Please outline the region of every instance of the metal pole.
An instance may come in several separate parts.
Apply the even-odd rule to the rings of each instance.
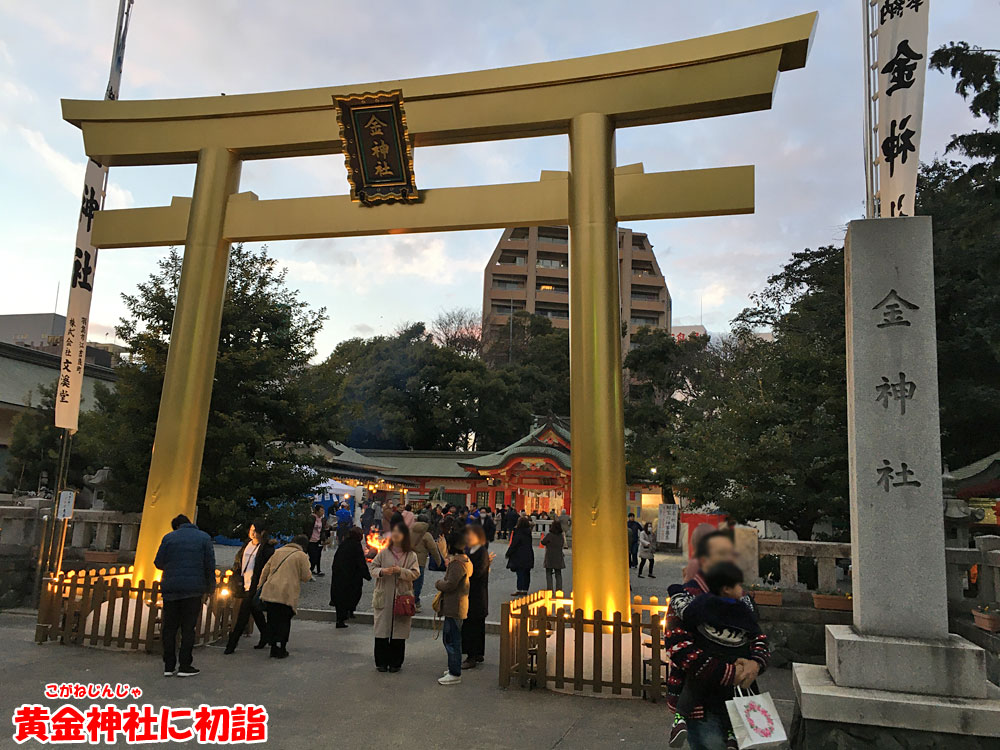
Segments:
[[[627,561],[624,431],[618,249],[614,186],[614,130],[610,117],[596,112],[575,116],[570,123],[569,247],[571,434],[573,473],[572,519],[574,564],[573,603],[589,615],[599,608],[607,616],[616,611],[626,611],[630,601]]]
[[[876,218],[876,211],[877,173],[876,175],[874,140],[876,99],[875,95],[873,48],[875,35],[872,30],[872,6],[877,7],[877,0],[862,0],[862,15],[864,78],[864,95],[863,124],[864,132],[863,149],[865,165],[866,207],[865,219]]]

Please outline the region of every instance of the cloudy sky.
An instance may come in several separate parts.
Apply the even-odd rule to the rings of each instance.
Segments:
[[[757,164],[757,206],[753,216],[641,222],[632,226],[649,234],[674,299],[674,324],[703,322],[712,330],[724,330],[752,292],[795,250],[842,241],[846,222],[861,215],[864,199],[861,147],[862,75],[859,0],[784,0],[780,2],[657,0],[501,0],[491,3],[445,0],[361,2],[234,0],[136,0],[125,60],[122,98],[165,98],[301,88],[437,74],[552,60],[655,44],[729,30],[819,9],[819,27],[807,68],[781,75],[773,110],[691,123],[625,129],[618,133],[618,164],[644,162],[647,171]],[[118,0],[0,0],[0,259],[0,313],[64,311],[85,157],[79,131],[61,120],[59,98],[101,98],[105,87]],[[481,306],[483,270],[500,232],[481,232],[274,243],[271,247],[308,303],[328,308],[330,318],[317,344],[323,357],[346,337],[392,331],[401,321],[430,320],[443,308]],[[421,149],[414,154],[418,185],[422,188],[536,180],[541,169],[567,169],[567,139],[549,138]],[[247,162],[240,187],[270,198],[346,193],[348,188],[341,156]],[[163,248],[102,251],[94,300],[94,338],[104,338],[123,311],[120,297],[152,272]],[[113,168],[107,207],[165,205],[173,195],[191,195],[194,167]],[[995,0],[932,1],[931,49],[953,39],[994,47],[1000,7]],[[972,118],[945,75],[929,74],[921,157],[941,154],[950,135],[973,127]]]

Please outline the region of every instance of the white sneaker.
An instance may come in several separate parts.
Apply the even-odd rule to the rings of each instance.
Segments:
[[[442,685],[453,685],[461,683],[461,676],[455,676],[449,673],[447,673],[439,679],[438,683]]]

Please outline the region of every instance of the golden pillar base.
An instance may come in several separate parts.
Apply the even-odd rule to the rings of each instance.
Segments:
[[[630,599],[626,529],[626,500],[618,253],[614,185],[615,150],[613,125],[608,115],[589,113],[574,117],[570,124],[569,245],[570,344],[573,558],[573,602],[589,616],[597,609],[604,612],[627,611]]]
[[[228,197],[238,189],[241,162],[226,148],[204,148],[199,154],[179,288],[173,323],[133,574],[133,582],[154,580],[160,576],[153,563],[160,541],[171,529],[171,519],[181,513],[194,520],[216,361],[231,244],[223,239],[223,225]]]

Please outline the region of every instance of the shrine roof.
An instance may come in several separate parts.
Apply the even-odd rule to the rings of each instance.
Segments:
[[[365,455],[371,459],[391,463],[394,473],[408,477],[468,478],[470,474],[468,469],[463,468],[462,463],[489,454],[477,452],[368,449],[363,449]]]
[[[1000,478],[1000,450],[966,466],[948,472],[953,478],[955,483],[954,487],[960,497],[971,497],[979,494],[992,495],[998,492],[997,483]]]
[[[570,432],[559,419],[550,419],[535,426],[528,435],[503,449],[474,459],[461,461],[461,465],[474,470],[494,468],[499,468],[513,459],[529,457],[544,457],[554,459],[563,469],[571,470],[571,459],[568,445],[570,441]],[[540,438],[550,431],[567,444],[564,447],[561,443],[551,444],[544,441]]]

